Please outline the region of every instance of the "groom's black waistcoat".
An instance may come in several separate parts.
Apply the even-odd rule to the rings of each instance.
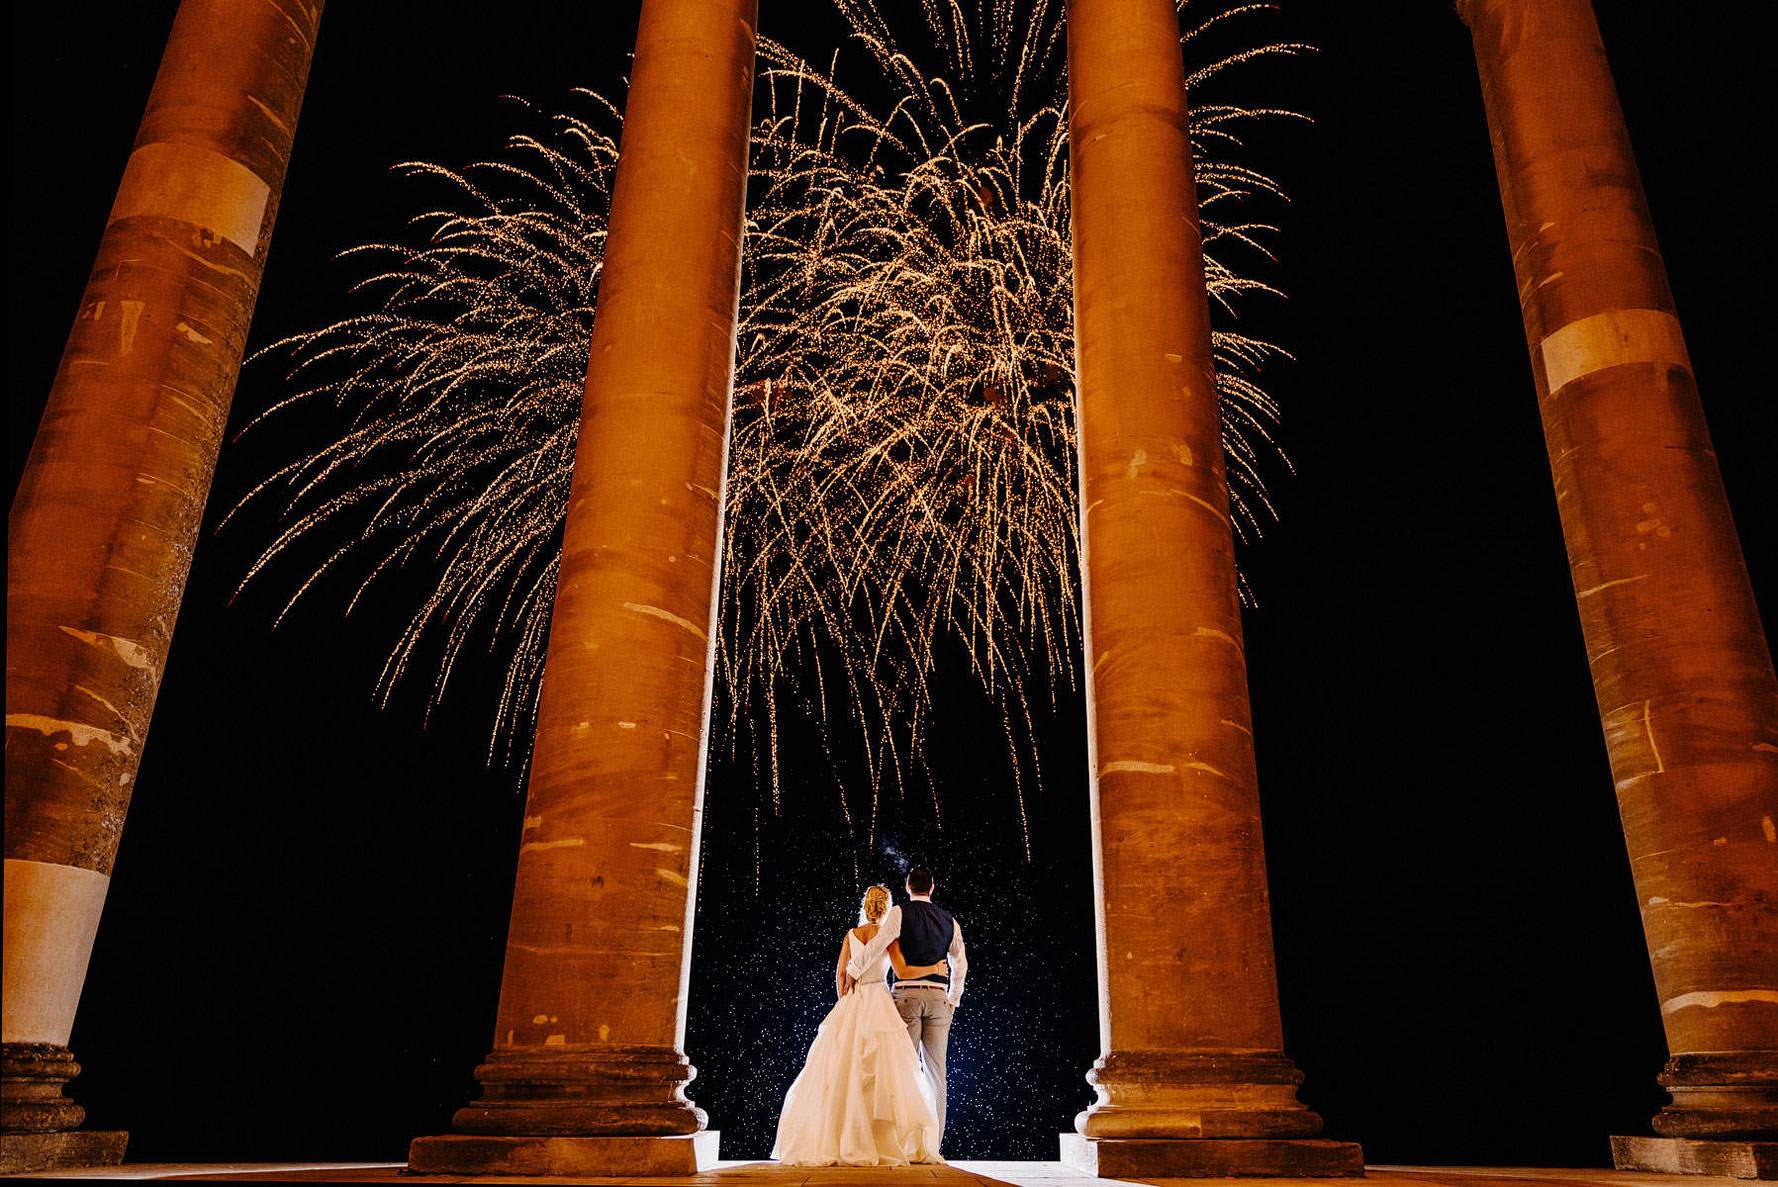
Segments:
[[[911,966],[933,964],[946,957],[955,929],[954,919],[949,913],[929,902],[910,900],[902,906],[902,921],[899,940],[904,961]],[[914,978],[902,983],[948,985],[948,976],[936,975]]]

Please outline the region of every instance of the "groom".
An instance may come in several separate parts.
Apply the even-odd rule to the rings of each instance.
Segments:
[[[933,875],[925,868],[914,868],[906,879],[908,903],[890,908],[874,938],[848,966],[848,986],[883,956],[890,944],[899,939],[903,958],[907,965],[937,964],[941,959],[948,960],[949,976],[938,974],[895,983],[892,997],[917,1049],[922,1052],[925,1069],[934,1087],[941,1138],[946,1118],[946,1053],[952,1017],[963,991],[967,965],[961,929],[951,915],[930,901],[935,885]]]

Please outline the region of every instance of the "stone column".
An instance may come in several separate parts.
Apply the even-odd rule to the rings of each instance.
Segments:
[[[1661,1079],[1675,1099],[1652,1123],[1669,1142],[1614,1138],[1620,1166],[1644,1166],[1636,1150],[1664,1155],[1657,1169],[1679,1169],[1674,1159],[1724,1155],[1728,1147],[1698,1148],[1696,1139],[1778,1138],[1778,687],[1616,93],[1589,0],[1463,0],[1459,8],[1472,31],[1556,496],[1671,1057]]]
[[[76,1131],[83,1114],[61,1091],[77,1070],[66,1047],[240,366],[309,69],[322,0],[183,0],[8,519],[4,893],[4,1052],[0,1062],[0,1170],[119,1160],[125,1135]]]
[[[1102,1054],[1089,1076],[1099,1097],[1062,1139],[1064,1161],[1105,1176],[1361,1174],[1361,1152],[1354,1144],[1315,1140],[1323,1122],[1296,1099],[1301,1074],[1283,1053],[1239,603],[1177,20],[1173,0],[1069,0],[1067,22],[1082,524]]]
[[[576,1175],[690,1173],[715,1156],[716,1136],[682,1092],[695,1073],[682,1052],[706,756],[758,0],[644,0],[594,324],[589,372],[544,678],[493,1050],[478,1072],[482,1097],[455,1116],[456,1134],[415,1140],[409,1164],[418,1171]]]

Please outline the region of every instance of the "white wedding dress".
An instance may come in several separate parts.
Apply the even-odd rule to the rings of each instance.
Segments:
[[[938,1152],[940,1133],[929,1083],[919,1068],[917,1052],[884,981],[890,959],[885,955],[833,1008],[821,1023],[802,1070],[786,1096],[780,1117],[773,1157],[791,1166],[892,1166],[941,1161]],[[862,948],[856,936],[848,933],[848,951],[854,959]]]

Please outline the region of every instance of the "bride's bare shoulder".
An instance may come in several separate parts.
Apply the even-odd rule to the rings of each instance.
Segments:
[[[863,924],[852,929],[849,934],[855,936],[862,942],[867,943],[874,938],[880,928],[878,924]]]

